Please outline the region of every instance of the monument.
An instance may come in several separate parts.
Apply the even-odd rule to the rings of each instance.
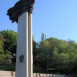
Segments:
[[[17,2],[14,6],[15,7],[10,8],[8,11],[7,16],[8,14],[11,21],[12,19],[12,22],[17,22],[18,23],[18,27],[17,42],[17,46],[16,61],[16,77],[32,77],[33,75],[33,60],[32,45],[32,17],[33,5],[35,2],[35,0],[21,0]]]

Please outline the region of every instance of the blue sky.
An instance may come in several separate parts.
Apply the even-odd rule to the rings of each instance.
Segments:
[[[34,7],[33,14],[33,20],[32,24],[33,26],[33,30],[34,40],[35,38],[36,42],[39,42],[41,40],[41,36],[42,32],[47,35],[45,36],[48,38],[53,37],[65,40],[72,39],[70,40],[75,40],[77,43],[77,0],[36,0]],[[0,3],[0,31],[9,29],[10,31],[10,29],[16,31],[17,33],[18,24],[16,23],[11,23],[11,21],[10,21],[8,16],[5,14],[7,14],[7,10],[11,7],[15,5],[14,4],[19,0],[1,0]]]

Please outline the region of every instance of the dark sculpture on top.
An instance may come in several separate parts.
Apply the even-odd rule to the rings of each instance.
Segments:
[[[35,0],[21,0],[17,2],[14,6],[15,7],[10,8],[7,13],[7,16],[8,14],[11,21],[12,19],[12,22],[16,22],[14,21],[18,22],[18,18],[21,14],[25,12],[32,13],[33,9],[33,5],[35,2]]]

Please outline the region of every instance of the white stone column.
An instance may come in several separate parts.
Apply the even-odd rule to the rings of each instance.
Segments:
[[[29,63],[28,61],[29,67],[28,65],[29,69],[29,77],[32,77],[33,75],[33,58],[32,45],[32,14],[30,12],[28,15],[28,57]]]
[[[28,49],[30,49],[28,48],[28,12],[23,13],[21,16],[19,16],[19,18],[18,18],[18,34],[17,34],[17,53],[16,53],[16,77],[30,77],[28,76],[29,75],[28,73],[30,72],[28,71]],[[21,58],[21,61],[20,61]],[[22,58],[24,58],[22,59]],[[24,56],[24,57],[23,57]]]

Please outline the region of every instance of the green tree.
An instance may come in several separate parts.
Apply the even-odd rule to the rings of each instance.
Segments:
[[[45,40],[44,39],[44,33],[42,33],[41,37],[41,41]]]
[[[67,41],[56,39],[58,38],[49,38],[45,40],[43,40],[41,41],[38,48],[38,51],[37,58],[38,56],[37,60],[39,61],[37,61],[39,65],[41,68],[42,69],[49,70],[53,71],[54,70],[60,73],[69,73],[73,71],[73,70],[77,70],[74,68],[77,67],[76,63],[77,64],[76,60],[77,62],[77,54],[76,56],[77,52],[77,43],[75,41],[71,41],[71,40],[67,42]]]
[[[4,39],[2,35],[0,33],[0,54],[4,54]]]
[[[34,65],[35,65],[39,64],[37,62],[37,55],[38,51],[37,44],[33,39],[33,61]]]
[[[4,44],[4,52],[7,53],[5,52],[10,51],[13,58],[12,57],[12,61],[14,61],[15,63],[16,58],[17,57],[12,55],[15,54],[16,54],[16,50],[17,40],[17,33],[13,31],[9,30],[4,31],[6,30],[2,31],[1,30],[1,34],[4,38],[5,39]]]
[[[40,67],[44,69],[48,69],[50,67],[49,56],[48,43],[46,40],[44,40],[40,42],[39,49],[38,48],[39,53],[36,55],[38,55],[38,59]]]
[[[2,31],[1,32],[2,36],[3,34],[4,39],[6,39],[4,42],[4,49],[5,53],[7,50],[11,52],[12,53],[16,53],[16,49],[17,39],[17,33],[13,31],[9,30],[4,31],[6,30]]]
[[[0,54],[0,65],[7,65],[12,63],[12,57],[10,53],[9,55],[10,52],[5,53],[7,54]]]

